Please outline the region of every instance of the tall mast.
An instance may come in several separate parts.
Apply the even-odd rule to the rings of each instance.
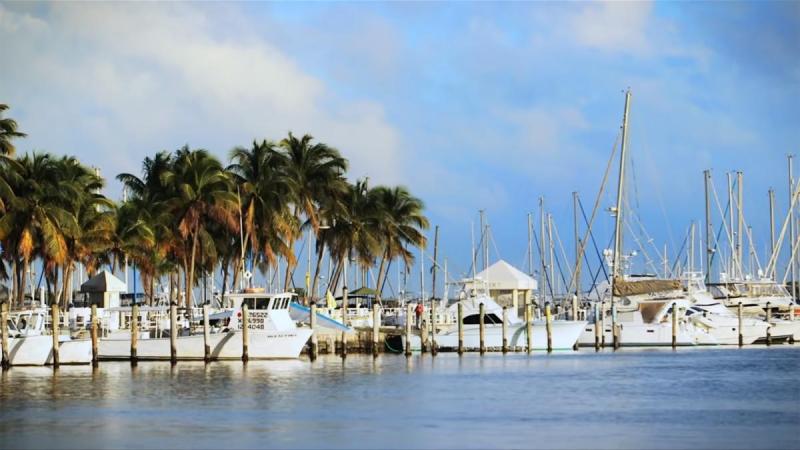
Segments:
[[[573,279],[575,290],[575,294],[577,298],[577,303],[580,304],[581,280],[581,271],[582,261],[580,247],[581,249],[581,243],[579,235],[578,214],[579,202],[577,190],[573,194],[573,209],[574,231],[575,252],[576,264]]]
[[[435,225],[434,245],[433,262],[432,273],[431,294],[431,298],[434,299],[436,298],[436,277],[437,273],[438,251],[439,229],[439,225]],[[446,273],[445,275],[445,284],[446,282]]]
[[[532,220],[532,214],[529,212],[527,216],[528,238],[528,263],[529,275],[534,275],[533,262],[533,257],[532,234],[533,229]]]
[[[790,201],[789,219],[790,225],[790,263],[792,294],[793,299],[796,293],[795,287],[796,279],[796,268],[795,259],[793,254],[793,250],[795,246],[796,234],[794,217],[794,203],[791,197],[794,193],[795,185],[793,175],[793,155],[789,154],[788,159],[789,185]]]
[[[775,251],[775,238],[774,205],[774,191],[771,187],[768,192],[769,202],[769,211],[770,219],[769,217],[770,229],[770,259]],[[770,277],[774,280],[775,278],[775,272],[774,270],[769,273],[765,274],[765,276]]]
[[[486,256],[485,253],[485,247],[484,242],[486,239],[484,217],[484,209],[479,210],[480,224],[480,234],[481,238],[480,241],[481,245],[481,249],[483,256],[481,259],[482,264],[484,264],[483,267],[484,271],[486,269],[485,260]]]
[[[737,235],[737,256],[739,275],[742,279],[744,274],[743,243],[743,237],[746,232],[744,228],[743,199],[743,172],[737,170],[737,188],[738,192],[737,207],[738,218]]]
[[[692,220],[690,228],[690,244],[689,259],[688,263],[689,267],[688,270],[690,274],[694,271],[695,241],[695,222]]]
[[[621,261],[621,254],[623,247],[623,203],[626,157],[627,148],[628,120],[629,110],[631,95],[631,91],[627,90],[625,94],[625,103],[622,127],[621,146],[618,185],[617,198],[615,212],[615,233],[613,259],[612,278],[612,287],[613,285],[613,279],[624,275],[620,269]]]
[[[545,297],[546,297],[547,288],[546,269],[547,271],[546,254],[544,244],[545,217],[544,214],[544,197],[539,197],[540,215],[540,237],[539,241],[540,265],[540,305],[543,306]]]
[[[731,256],[729,258],[726,270],[728,277],[733,277],[735,255],[735,251],[733,242],[735,242],[734,225],[734,220],[733,187],[731,173],[727,172],[726,174],[728,186],[727,185],[728,205],[728,219],[725,228],[729,230],[729,240]]]
[[[705,260],[706,258],[705,271],[705,282],[709,284],[711,275],[711,260],[713,252],[712,244],[713,226],[711,220],[709,187],[711,176],[710,170],[704,170],[704,177],[705,199],[705,220],[706,236],[705,241],[706,245]]]
[[[553,286],[553,290],[552,295],[555,295],[558,290],[559,286],[556,285],[556,280],[554,272],[555,263],[554,262],[554,245],[552,225],[552,214],[548,212],[547,219],[547,226],[548,230],[547,235],[548,243],[549,259],[548,257],[550,274],[549,273],[550,282]]]

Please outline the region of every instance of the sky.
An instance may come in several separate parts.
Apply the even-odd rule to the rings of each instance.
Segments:
[[[484,210],[491,230],[490,259],[502,258],[527,272],[527,214],[533,211],[538,224],[538,197],[543,197],[567,256],[573,255],[572,191],[577,191],[589,215],[620,128],[626,88],[631,90],[628,198],[654,244],[675,256],[691,222],[704,218],[703,170],[711,168],[721,202],[726,202],[725,173],[744,171],[744,212],[763,266],[768,250],[768,188],[776,189],[776,221],[782,223],[788,204],[787,154],[798,152],[800,133],[800,2],[464,2],[106,3],[0,3],[0,98],[29,137],[16,143],[19,150],[73,154],[111,179],[119,172],[139,172],[143,157],[185,145],[208,149],[225,160],[230,149],[263,138],[279,140],[289,132],[306,133],[338,149],[350,160],[352,180],[368,176],[370,184],[405,185],[424,201],[431,223],[440,227],[440,254],[447,258],[452,278],[469,271],[471,228],[477,227],[479,210]],[[596,235],[602,249],[611,235],[616,169],[600,203]],[[120,184],[110,179],[107,194],[120,197]],[[638,249],[635,239],[626,238],[626,252]],[[641,254],[633,263],[646,267]]]

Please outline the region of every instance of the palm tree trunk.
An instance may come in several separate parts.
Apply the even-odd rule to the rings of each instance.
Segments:
[[[386,262],[388,255],[388,251],[385,251],[381,258],[376,286],[375,288],[376,294],[376,299],[379,303],[381,299],[383,285],[383,281],[385,276],[384,272],[386,267]]]
[[[187,281],[191,281],[191,285],[193,286],[196,254],[197,246],[198,233],[196,230],[193,234],[192,243],[191,255],[189,265],[189,270],[187,276]],[[187,287],[187,308],[191,303],[192,307],[194,304],[193,292]]]
[[[18,267],[19,265],[15,259],[12,263],[12,305],[16,303],[17,305],[21,306],[19,294],[19,280]]]
[[[227,292],[227,284],[229,272],[229,264],[225,263],[227,264],[223,264],[222,271],[223,275],[221,295],[220,301],[222,305],[224,302],[225,296]]]
[[[317,253],[316,267],[314,273],[314,277],[312,282],[311,291],[310,293],[307,293],[307,295],[313,302],[314,298],[314,294],[317,290],[319,275],[320,273],[325,246],[324,242],[323,240],[322,245]]]
[[[332,285],[329,285],[329,290],[333,293],[338,289],[339,283],[339,278],[341,273],[342,267],[342,261],[337,260],[330,278]]]

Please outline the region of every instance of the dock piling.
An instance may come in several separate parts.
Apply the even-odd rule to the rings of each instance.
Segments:
[[[203,321],[204,343],[204,360],[207,364],[211,359],[210,336],[209,310],[209,305],[204,303],[203,308]]]
[[[463,318],[463,304],[459,302],[457,305],[457,317],[458,325],[457,323],[458,333],[458,354],[461,355],[464,353],[464,341]]]
[[[6,370],[10,367],[9,340],[9,336],[7,324],[9,317],[9,303],[6,301],[0,303],[0,320],[2,323],[2,334],[2,370]]]
[[[673,301],[672,308],[672,348],[675,349],[677,345],[677,333],[678,329],[677,310],[677,304]]]
[[[431,301],[431,308],[430,312],[431,320],[430,319],[431,327],[431,355],[435,357],[437,353],[436,336],[436,302],[433,298]]]
[[[411,356],[411,335],[412,321],[413,313],[411,304],[406,304],[406,312],[405,335],[405,356]]]
[[[545,305],[546,330],[547,338],[547,352],[550,353],[552,352],[552,320],[551,305],[548,301]]]
[[[530,302],[526,302],[525,314],[526,324],[526,350],[529,355],[532,351],[532,335],[533,331],[532,328],[533,316],[532,305]]]
[[[99,359],[98,356],[98,328],[97,305],[92,303],[91,309],[90,330],[91,339],[92,355],[92,363],[93,367],[97,367]]]
[[[242,316],[242,362],[247,363],[249,359],[249,309],[247,304],[243,303],[241,308]]]
[[[601,320],[600,316],[602,312],[598,303],[594,303],[594,320],[595,342],[595,350],[598,351],[600,350],[601,336]]]
[[[177,337],[178,333],[177,326],[177,305],[171,301],[169,314],[170,324],[170,360],[173,365],[177,363]]]
[[[507,323],[508,317],[508,311],[507,306],[504,306],[502,310],[502,350],[503,354],[508,353],[508,339],[507,335],[508,331],[508,327]]]
[[[130,344],[130,359],[131,365],[136,365],[138,362],[137,349],[138,345],[139,325],[139,306],[135,302],[135,298],[131,310],[130,333],[131,337]]]
[[[316,304],[312,302],[310,306],[310,327],[312,332],[310,340],[310,349],[309,356],[311,361],[313,361],[317,358],[318,354],[318,337],[316,331]]]
[[[771,313],[770,302],[766,302],[766,321],[768,325],[766,332],[766,345],[769,346],[771,345]]]
[[[485,308],[484,303],[481,302],[479,305],[479,349],[481,356],[486,352],[485,343]]]
[[[379,352],[380,334],[380,312],[379,305],[375,302],[373,302],[373,314],[372,345],[372,349],[373,357],[377,357]]]
[[[739,347],[743,347],[743,305],[740,301],[737,308],[738,324],[738,343]]]
[[[59,340],[60,330],[59,332],[60,325],[59,314],[60,312],[58,304],[55,303],[51,305],[52,329],[52,344],[53,364],[54,368],[59,366]],[[3,327],[7,326],[4,322]]]

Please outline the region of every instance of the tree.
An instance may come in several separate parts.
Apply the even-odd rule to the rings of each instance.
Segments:
[[[10,108],[5,104],[0,104],[0,155],[11,156],[12,158],[15,154],[15,147],[12,142],[13,139],[26,137],[26,134],[18,131],[18,125],[16,121],[10,118],[3,118],[2,113]]]

